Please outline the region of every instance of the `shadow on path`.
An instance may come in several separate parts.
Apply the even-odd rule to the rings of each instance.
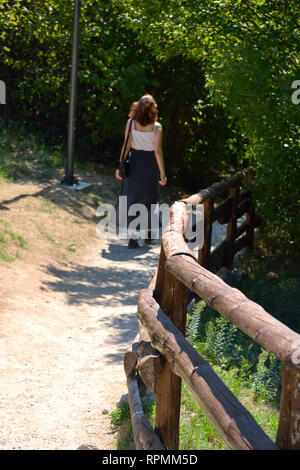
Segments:
[[[137,332],[137,304],[140,291],[148,286],[157,265],[159,246],[142,248],[129,250],[124,242],[108,244],[102,252],[101,257],[97,253],[97,266],[93,257],[87,265],[73,263],[66,265],[49,265],[43,268],[47,275],[51,274],[51,279],[43,281],[41,289],[47,292],[61,293],[65,294],[67,304],[77,310],[81,308],[87,313],[86,328],[83,324],[84,331],[89,335],[94,335],[104,330],[108,331],[106,342],[108,348],[103,357],[106,363],[121,363],[124,356],[124,345],[129,344],[134,338]],[[109,351],[109,345],[113,347]]]
[[[108,307],[126,305],[135,305],[137,301],[138,292],[147,285],[148,277],[145,277],[145,270],[136,268],[132,270],[111,265],[106,267],[92,267],[72,264],[73,265],[66,268],[53,266],[49,265],[46,271],[56,277],[56,280],[43,282],[42,289],[46,290],[50,289],[57,292],[62,292],[66,294],[68,303],[72,305],[83,303],[91,305],[107,306]]]
[[[101,258],[114,262],[129,262],[133,260],[137,262],[142,265],[149,266],[149,263],[155,266],[158,261],[158,254],[152,251],[157,247],[157,244],[149,245],[145,245],[140,247],[136,249],[128,249],[126,240],[119,243],[110,243],[107,249],[103,249],[101,253]]]
[[[87,221],[91,221],[97,223],[99,218],[96,215],[96,210],[98,205],[99,197],[101,193],[102,187],[101,185],[93,182],[92,186],[82,191],[78,191],[69,189],[56,182],[45,183],[45,187],[35,192],[27,193],[25,192],[9,199],[4,199],[0,201],[0,211],[9,211],[13,205],[24,199],[31,198],[43,198],[48,200],[58,207],[74,215],[74,213],[78,216]],[[105,195],[100,197],[105,201]]]

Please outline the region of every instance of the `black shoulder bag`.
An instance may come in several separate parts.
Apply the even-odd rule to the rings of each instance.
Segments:
[[[130,164],[129,159],[129,152],[126,159],[124,159],[124,154],[126,150],[133,120],[134,119],[131,119],[128,132],[126,139],[125,146],[124,144],[123,150],[119,163],[119,172],[121,177],[124,178],[128,178],[129,176],[129,168]]]

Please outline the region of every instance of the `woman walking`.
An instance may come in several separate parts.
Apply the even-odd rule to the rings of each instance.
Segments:
[[[128,216],[128,209],[135,203],[143,204],[147,208],[148,221],[145,242],[150,244],[151,240],[151,204],[157,206],[159,195],[159,185],[165,185],[167,182],[165,171],[162,143],[163,130],[161,125],[158,121],[158,112],[157,105],[154,98],[148,94],[143,96],[136,102],[132,104],[125,131],[125,137],[121,153],[121,159],[125,160],[129,153],[129,173],[128,177],[122,178],[118,168],[115,174],[116,178],[122,180],[121,190],[119,196],[127,196],[126,215],[126,221],[127,229],[134,216]],[[131,233],[129,236],[128,248],[138,248],[137,233]],[[118,201],[117,208],[117,222],[120,214],[120,204]]]

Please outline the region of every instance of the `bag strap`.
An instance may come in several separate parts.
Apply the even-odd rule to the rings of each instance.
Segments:
[[[130,133],[133,120],[134,119],[131,119],[127,135],[125,145],[124,145],[122,154],[120,160],[123,161],[123,159],[125,152],[127,146]]]

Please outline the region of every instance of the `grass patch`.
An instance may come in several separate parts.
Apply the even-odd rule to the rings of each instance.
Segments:
[[[54,203],[50,200],[40,196],[38,199],[40,203],[41,210],[50,214],[53,214],[56,210],[57,207],[55,203]]]
[[[182,398],[180,424],[180,450],[195,450],[199,449],[206,450],[228,450],[228,447],[204,413],[185,384],[182,385]],[[239,376],[238,369],[225,370],[217,366],[213,366],[215,371],[225,384],[234,394],[237,398],[248,410],[270,438],[275,441],[278,424],[278,410],[271,405],[264,404],[255,400],[254,393],[245,387]]]
[[[118,434],[117,450],[124,450],[135,449],[131,422],[129,404],[126,402],[121,402],[118,408],[110,413],[111,424],[113,428]],[[149,397],[144,397],[142,401],[143,410],[145,415],[149,420],[149,421],[152,426],[154,425],[155,411],[155,402]]]
[[[60,245],[60,242],[57,240],[51,235],[47,232],[41,224],[39,224],[38,223],[37,228],[40,234],[46,238],[51,244],[55,246]]]
[[[193,397],[191,393],[184,383],[182,386],[181,412],[180,421],[179,450],[196,450],[200,449],[211,450],[224,450],[228,448],[214,427],[204,413]]]
[[[206,416],[186,385],[182,383],[179,447],[180,450],[229,450],[227,445]],[[278,424],[278,411],[273,406],[255,401],[253,392],[246,388],[240,379],[237,368],[227,371],[217,366],[213,366],[214,370],[227,386],[250,412],[264,431],[268,434],[271,439],[275,441]],[[118,434],[117,450],[125,450],[134,449],[134,442],[133,438],[129,407],[128,403],[124,402],[116,410],[111,413],[111,423],[114,429]],[[155,403],[151,398],[147,398],[143,403],[143,409],[153,428],[155,420]]]
[[[21,257],[21,252],[19,251],[20,247],[22,249],[26,248],[28,244],[26,240],[20,235],[15,233],[11,228],[10,224],[4,220],[0,218],[0,261],[7,262],[11,262],[16,259]]]

